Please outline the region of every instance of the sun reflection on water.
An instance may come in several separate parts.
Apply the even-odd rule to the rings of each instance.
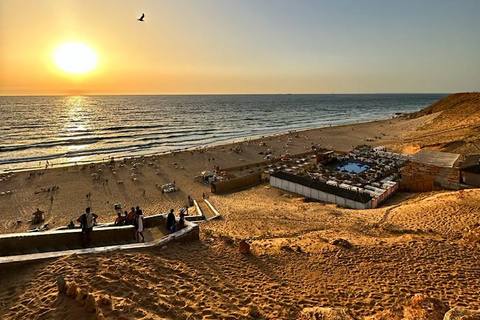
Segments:
[[[65,105],[67,109],[66,120],[61,131],[61,136],[66,143],[66,148],[65,152],[69,153],[86,149],[89,145],[88,141],[89,133],[91,130],[89,122],[88,97],[80,96],[72,96],[67,98]],[[73,161],[82,161],[86,156],[80,156],[72,158]]]

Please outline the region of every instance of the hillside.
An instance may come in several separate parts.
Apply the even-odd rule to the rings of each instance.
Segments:
[[[400,206],[394,205],[371,210],[351,210],[324,203],[308,201],[304,198],[265,185],[223,196],[213,195],[209,198],[217,208],[222,208],[222,218],[201,225],[201,241],[171,244],[161,248],[72,256],[16,266],[0,266],[0,319],[199,319],[287,319],[333,319],[324,317],[298,317],[306,307],[347,307],[358,320],[404,304],[419,292],[441,300],[448,308],[461,307],[475,310],[480,308],[478,289],[480,247],[463,238],[464,229],[477,223],[480,198],[480,190],[420,195],[409,199]],[[96,298],[98,317],[73,299],[59,293],[54,281],[59,274]],[[442,317],[378,317],[369,319],[442,320]],[[245,239],[250,243],[251,254],[239,253],[238,239]],[[350,248],[332,244],[340,238],[354,246]]]
[[[471,93],[460,93],[452,94],[417,112],[411,114],[411,118],[415,118],[436,113],[440,113],[433,121],[426,126],[419,129],[438,129],[436,130],[449,129],[459,126],[472,125],[480,125],[480,92],[473,92]]]
[[[419,111],[405,116],[410,119],[425,119],[424,123],[408,133],[403,140],[403,146],[415,145],[419,148],[424,148],[464,154],[480,153],[480,93],[474,92],[472,93],[458,93],[450,95]]]
[[[443,111],[447,111],[455,113],[461,110],[465,110],[470,107],[480,102],[480,92],[472,92],[470,93],[457,93],[449,95],[446,97],[419,111],[411,114],[417,117]]]

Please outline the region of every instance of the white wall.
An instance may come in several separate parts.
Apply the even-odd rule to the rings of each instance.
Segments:
[[[290,192],[299,194],[308,197],[322,201],[327,202],[335,203],[342,206],[345,206],[356,209],[365,209],[374,208],[380,203],[379,199],[373,199],[367,203],[362,203],[358,202],[321,191],[298,184],[284,180],[275,177],[271,177],[270,181],[270,185]],[[392,193],[392,189],[398,188],[398,184],[394,187],[389,189],[390,194]],[[388,197],[387,196],[387,192],[381,196],[384,198]]]

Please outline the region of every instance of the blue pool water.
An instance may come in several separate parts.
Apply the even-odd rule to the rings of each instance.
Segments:
[[[370,166],[365,164],[354,162],[344,162],[337,166],[337,168],[341,171],[347,170],[349,173],[355,173],[357,174],[362,172],[370,168]]]

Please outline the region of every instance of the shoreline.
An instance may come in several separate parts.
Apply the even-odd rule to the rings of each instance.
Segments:
[[[245,137],[240,137],[232,139],[221,140],[215,143],[168,150],[169,151],[147,153],[143,154],[135,154],[130,156],[120,157],[114,157],[116,162],[126,159],[135,159],[143,157],[163,156],[168,154],[175,153],[195,151],[224,146],[233,145],[244,142],[251,141],[256,141],[262,139],[267,139],[279,136],[290,134],[294,132],[301,133],[329,128],[339,128],[352,126],[362,124],[376,123],[389,120],[397,119],[403,115],[408,114],[412,114],[415,112],[411,112],[407,113],[396,113],[388,118],[365,121],[348,122],[336,125],[310,127],[293,129],[286,131],[280,131],[266,135],[257,135]],[[61,168],[105,163],[109,161],[110,156],[107,155],[101,159],[54,163],[50,162],[51,159],[37,161],[44,163],[48,160],[52,168],[45,168],[43,165],[32,167],[7,168],[7,169],[0,168],[0,175],[3,174],[44,170],[56,168]],[[20,162],[12,162],[12,164],[23,163],[27,163],[30,161],[24,161]],[[0,167],[4,165],[1,163]]]

